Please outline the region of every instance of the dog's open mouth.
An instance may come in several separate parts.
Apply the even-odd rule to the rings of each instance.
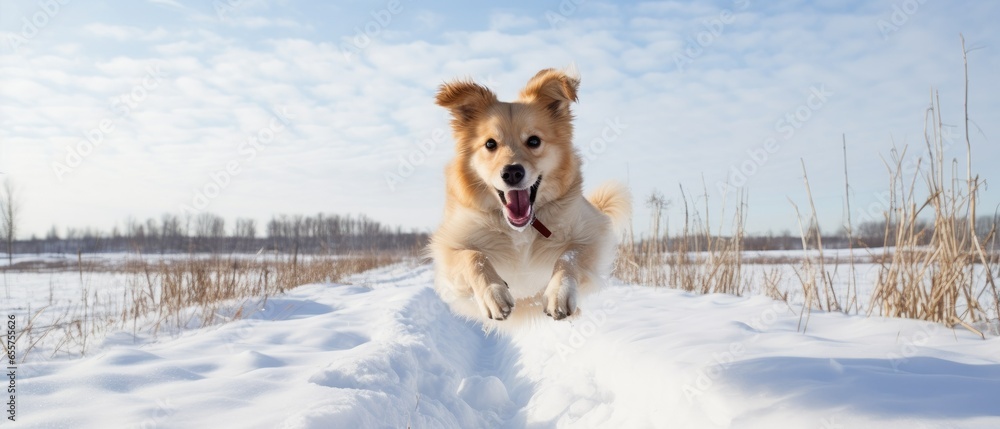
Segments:
[[[504,207],[503,211],[509,224],[516,229],[520,229],[526,226],[532,221],[534,213],[533,206],[542,177],[540,175],[535,183],[527,189],[513,190],[505,191],[497,190],[499,196]]]

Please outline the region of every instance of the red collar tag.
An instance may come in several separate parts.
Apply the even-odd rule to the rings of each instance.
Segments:
[[[537,230],[543,237],[548,238],[552,235],[551,231],[546,227],[536,218],[532,222],[533,228]]]

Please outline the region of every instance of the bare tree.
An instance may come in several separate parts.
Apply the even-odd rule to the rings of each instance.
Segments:
[[[56,225],[53,225],[46,234],[45,240],[49,241],[53,241],[54,242],[60,240],[58,229]]]
[[[222,243],[222,239],[225,235],[225,220],[220,216],[207,212],[203,212],[194,217],[193,236],[195,243],[194,247],[196,251],[216,251],[221,248]]]
[[[180,218],[176,215],[166,213],[161,216],[162,221],[161,232],[164,240],[163,247],[172,250],[176,250],[181,249],[182,243],[181,237],[183,234]]]
[[[12,182],[8,179],[4,183],[3,189],[0,192],[0,224],[0,235],[5,240],[8,257],[8,265],[12,265],[13,242],[16,238],[19,220],[20,202],[18,195],[14,190]]]
[[[245,251],[251,249],[257,234],[255,220],[251,218],[236,218],[233,232],[234,246],[239,250]]]

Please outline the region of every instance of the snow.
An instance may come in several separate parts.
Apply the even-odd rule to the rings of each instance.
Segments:
[[[670,289],[615,284],[581,301],[582,314],[569,321],[551,321],[507,335],[487,334],[476,324],[453,315],[432,291],[432,267],[401,264],[356,276],[349,284],[307,284],[265,302],[241,303],[243,318],[226,324],[182,330],[155,338],[123,332],[111,334],[82,358],[28,362],[19,366],[18,427],[90,427],[393,428],[543,428],[770,427],[1000,428],[1000,337],[981,338],[969,332],[918,321],[812,312],[806,333],[798,331],[798,308],[760,296],[694,295]]]

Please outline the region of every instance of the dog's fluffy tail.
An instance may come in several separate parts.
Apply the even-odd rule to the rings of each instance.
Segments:
[[[600,211],[610,218],[615,229],[619,231],[623,230],[630,220],[632,208],[632,201],[631,194],[627,187],[620,183],[611,181],[604,183],[592,192],[588,198],[589,202],[595,206]]]

